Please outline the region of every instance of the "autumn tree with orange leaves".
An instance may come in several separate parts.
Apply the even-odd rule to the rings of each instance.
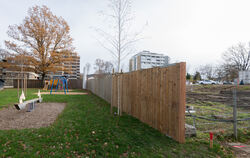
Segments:
[[[9,30],[7,32],[8,36],[13,40],[5,41],[5,44],[9,51],[15,54],[17,60],[22,63],[22,66],[26,64],[26,68],[32,69],[36,73],[42,75],[42,80],[44,80],[45,76],[50,72],[62,71],[63,68],[61,64],[70,60],[70,54],[74,51],[74,47],[72,45],[72,39],[69,34],[70,28],[66,21],[62,17],[58,17],[52,13],[48,7],[44,6],[35,6],[28,9],[28,14],[25,18],[21,24],[9,26]]]

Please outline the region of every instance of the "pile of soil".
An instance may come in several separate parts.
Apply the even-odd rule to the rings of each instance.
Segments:
[[[32,128],[36,128],[45,127],[51,125],[56,119],[58,115],[62,112],[66,105],[66,103],[37,103],[35,104],[35,108],[32,112],[27,112],[28,108],[29,105],[26,106],[26,109],[20,110],[18,110],[13,106],[0,110],[0,130],[19,129]]]

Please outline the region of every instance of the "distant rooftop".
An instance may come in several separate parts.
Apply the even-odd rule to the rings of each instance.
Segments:
[[[144,51],[138,53],[131,57],[135,57],[141,55],[146,55],[144,54],[151,55],[158,55],[162,56],[160,55],[165,56],[164,54],[154,53],[146,50],[142,50]]]

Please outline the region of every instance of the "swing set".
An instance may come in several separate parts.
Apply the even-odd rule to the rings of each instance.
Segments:
[[[52,82],[51,84],[50,82],[51,88],[50,94],[52,94],[54,84],[55,82],[56,86],[55,93],[58,89],[59,83],[63,86],[64,92],[66,96],[66,92],[70,92],[68,90],[68,84],[67,77],[65,76],[53,76],[53,80],[51,80]]]

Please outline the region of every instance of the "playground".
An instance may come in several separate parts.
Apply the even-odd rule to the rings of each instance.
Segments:
[[[158,131],[141,122],[137,119],[125,114],[120,118],[110,115],[110,105],[100,98],[90,93],[86,95],[42,95],[43,100],[42,103],[36,103],[35,108],[32,112],[28,112],[24,109],[19,111],[14,107],[14,103],[18,103],[17,94],[17,89],[5,89],[0,92],[0,111],[1,121],[0,125],[3,129],[0,129],[0,157],[65,157],[66,154],[69,157],[185,157],[205,157],[209,155],[212,157],[223,157],[232,155],[229,150],[222,147],[216,141],[213,150],[209,149],[209,144],[207,140],[208,135],[203,135],[198,138],[188,138],[186,144],[180,144],[162,134]],[[38,89],[27,89],[26,100],[31,100],[38,97],[37,95]],[[86,90],[72,90],[72,92],[77,92],[86,93]]]
[[[84,95],[88,94],[78,90],[68,90],[68,84],[67,77],[63,76],[53,76],[52,80],[46,82],[45,87],[41,92],[40,89],[28,89],[27,76],[23,76],[22,78],[18,79],[17,89],[6,89],[0,93],[1,98],[0,103],[0,109],[5,106],[0,112],[0,130],[21,129],[46,127],[50,125],[55,121],[57,117],[63,110],[66,105],[65,103],[42,103],[43,99],[42,95],[59,95],[57,94],[64,95]]]
[[[183,157],[184,155],[188,157],[205,157],[210,154],[213,157],[232,157],[233,151],[228,147],[222,144],[228,140],[221,140],[221,134],[215,135],[214,144],[213,149],[210,149],[208,140],[209,134],[197,132],[197,138],[186,138],[186,144],[180,144],[167,137],[156,130],[141,122],[137,119],[125,114],[121,117],[114,115],[110,115],[110,105],[100,98],[85,90],[72,89],[68,89],[66,82],[55,79],[46,90],[32,89],[28,89],[26,80],[20,81],[18,89],[5,89],[0,92],[0,144],[3,148],[0,149],[0,157],[16,156],[17,157],[32,157],[36,156],[41,157],[53,156],[62,157],[67,154],[70,157],[153,157],[157,155],[160,157]],[[250,133],[245,130],[239,132],[240,143],[250,139]],[[230,139],[226,137],[222,139]]]
[[[57,117],[63,110],[66,105],[65,103],[38,103],[40,104],[36,104],[36,109],[31,112],[27,112],[28,108],[28,107],[22,110],[17,110],[14,106],[10,106],[1,110],[0,111],[0,130],[20,129],[31,128],[35,128],[46,127],[50,125],[55,121]]]

